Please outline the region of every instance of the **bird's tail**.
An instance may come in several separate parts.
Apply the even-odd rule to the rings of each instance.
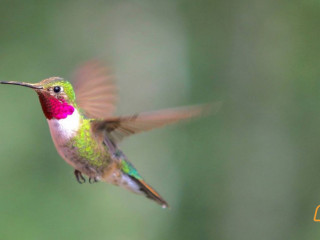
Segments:
[[[164,208],[168,208],[168,203],[150,186],[146,183],[133,165],[128,161],[123,153],[119,150],[117,153],[119,158],[122,158],[120,163],[122,164],[120,165],[121,171],[121,179],[119,183],[117,184],[131,191],[136,193],[145,195],[148,198],[156,202]]]
[[[169,207],[168,203],[150,186],[143,180],[142,179],[138,179],[133,176],[129,176],[131,180],[133,180],[138,186],[139,187],[139,191],[145,195],[148,198],[155,201],[156,202],[162,206],[162,208],[166,208]]]

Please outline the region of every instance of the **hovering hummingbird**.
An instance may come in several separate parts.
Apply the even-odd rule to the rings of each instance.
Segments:
[[[58,77],[53,77],[43,80],[38,83],[32,83],[9,81],[0,81],[1,84],[17,85],[32,88],[37,93],[45,116],[48,122],[53,141],[58,152],[63,159],[74,168],[75,177],[80,184],[86,181],[82,174],[88,175],[90,183],[99,181],[111,183],[125,188],[135,193],[142,194],[158,203],[164,208],[168,207],[167,202],[150,186],[146,183],[136,169],[128,160],[122,151],[118,148],[118,144],[122,139],[131,135],[145,131],[181,120],[200,115],[203,111],[203,107],[197,106],[163,110],[118,117],[113,115],[116,99],[116,89],[114,81],[106,69],[99,62],[89,62],[77,70],[72,81],[74,86],[70,82]]]

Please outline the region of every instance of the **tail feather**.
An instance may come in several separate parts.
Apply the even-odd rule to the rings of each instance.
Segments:
[[[167,202],[150,186],[143,180],[141,179],[136,179],[135,177],[131,176],[129,177],[139,186],[139,190],[144,193],[146,197],[152,200],[153,200],[162,206],[162,208],[168,208],[169,206]]]
[[[143,194],[148,198],[152,200],[153,200],[159,204],[164,208],[167,208],[168,206],[167,202],[150,186],[144,181],[138,172],[134,167],[126,158],[124,154],[120,151],[117,154],[123,158],[121,161],[122,180],[123,184],[124,182],[123,187],[127,188],[127,189],[136,193]],[[130,184],[130,182],[132,183],[134,184]]]

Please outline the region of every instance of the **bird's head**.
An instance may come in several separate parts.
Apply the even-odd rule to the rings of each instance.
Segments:
[[[58,119],[58,120],[67,118],[70,115],[72,115],[76,107],[75,98],[75,94],[71,83],[61,78],[57,77],[50,77],[52,78],[45,79],[38,83],[32,83],[9,81],[0,81],[1,84],[6,84],[17,85],[26,87],[34,89],[38,95],[44,113],[47,119]]]

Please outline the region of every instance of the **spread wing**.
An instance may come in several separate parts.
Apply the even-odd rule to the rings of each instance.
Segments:
[[[182,120],[202,115],[208,112],[208,106],[190,106],[192,107],[187,107],[163,110],[150,112],[146,112],[135,115],[120,117],[114,117],[103,120],[94,120],[91,122],[92,126],[95,131],[105,131],[108,138],[115,144],[119,142],[124,138],[131,135],[156,128]]]
[[[73,83],[76,96],[76,100],[78,105],[84,112],[87,117],[94,118],[106,118],[111,117],[115,109],[116,97],[116,88],[114,80],[109,74],[106,68],[101,64],[97,61],[91,61],[79,67],[75,72],[73,78]]]

